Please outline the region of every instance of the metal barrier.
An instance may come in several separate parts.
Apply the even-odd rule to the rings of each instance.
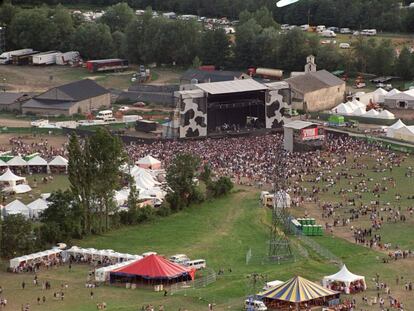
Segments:
[[[340,258],[335,255],[327,249],[322,246],[314,240],[303,235],[298,235],[298,239],[304,244],[310,248],[318,254],[324,258],[337,265],[342,266],[343,264]]]
[[[184,282],[175,284],[170,286],[169,290],[171,295],[175,294],[176,293],[205,287],[210,284],[214,283],[217,279],[217,275],[215,271],[211,269],[207,269],[203,270],[207,273],[207,275],[189,282]]]

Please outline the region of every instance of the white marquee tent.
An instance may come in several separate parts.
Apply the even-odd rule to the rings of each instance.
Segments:
[[[129,260],[113,265],[100,268],[95,270],[95,281],[100,282],[104,282],[109,281],[110,272],[114,270],[128,265],[133,263],[134,262],[138,260],[136,259],[134,260]]]
[[[392,125],[388,127],[387,132],[387,137],[392,138],[394,138],[394,131],[404,127],[406,127],[406,125],[399,119],[397,122]]]
[[[8,166],[20,167],[24,167],[27,166],[27,163],[22,157],[18,156],[13,157],[15,158],[10,159],[7,163]]]
[[[30,211],[28,207],[23,203],[20,201],[16,199],[5,206],[3,210],[4,216],[21,214],[22,215],[26,218],[30,218]]]
[[[31,190],[30,186],[26,184],[26,178],[15,175],[8,167],[4,174],[0,176],[0,183],[7,184],[7,186],[2,190],[5,192],[14,192],[18,194],[21,193],[25,193],[31,191]]]
[[[7,163],[0,159],[0,167],[7,167],[8,166]]]
[[[388,119],[392,120],[395,119],[395,115],[389,111],[387,110],[382,110],[377,117],[377,118],[382,119]]]
[[[376,103],[383,103],[384,101],[385,96],[387,96],[388,92],[385,90],[381,88],[378,88],[378,89],[373,92],[372,91],[373,97],[373,101]]]
[[[49,163],[49,166],[56,166],[67,167],[68,165],[68,160],[61,156],[56,156],[56,157],[52,159]]]
[[[39,156],[36,156],[26,162],[30,166],[46,166],[48,165],[47,161],[43,159],[43,158]]]
[[[148,156],[142,158],[137,161],[137,164],[138,166],[143,168],[156,170],[161,168],[161,162],[150,155],[146,155]]]
[[[18,267],[23,263],[36,261],[45,257],[50,258],[62,253],[62,250],[55,248],[57,249],[53,249],[35,253],[28,255],[23,256],[14,258],[10,260],[9,264],[10,268],[14,269]]]
[[[365,114],[366,112],[366,108],[358,107],[360,108],[355,109],[352,114],[354,116],[361,116]]]
[[[379,114],[379,112],[373,109],[370,110],[364,114],[363,113],[362,117],[373,118],[377,118]]]
[[[391,92],[390,90],[386,96],[387,97],[393,96],[393,95],[401,93],[399,90],[394,88],[393,90],[392,88]]]
[[[332,109],[332,113],[340,115],[351,115],[353,111],[351,107],[350,106],[343,103],[340,104]]]
[[[337,282],[344,283],[345,287],[345,293],[349,294],[350,292],[350,287],[352,283],[360,281],[362,283],[364,291],[366,288],[365,276],[360,276],[352,273],[347,269],[346,265],[343,265],[342,269],[338,272],[334,274],[329,276],[325,276],[322,281],[324,287],[330,288],[329,287],[331,283]]]
[[[29,208],[30,212],[30,216],[33,218],[38,218],[42,212],[48,208],[48,204],[47,201],[41,198],[38,198],[38,199],[28,204],[27,207]]]

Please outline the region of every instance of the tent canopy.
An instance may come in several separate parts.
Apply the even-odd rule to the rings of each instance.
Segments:
[[[44,210],[48,208],[48,204],[47,203],[44,199],[40,198],[39,198],[34,201],[28,204],[27,207],[31,210],[43,211]]]
[[[28,166],[29,165],[36,166],[46,166],[48,165],[47,161],[43,159],[43,158],[39,156],[36,156],[31,159],[27,161]]]
[[[392,125],[387,128],[389,129],[397,129],[407,126],[399,119],[397,122]]]
[[[15,156],[15,157],[8,161],[7,164],[9,166],[27,166],[27,162],[21,157],[19,156]]]
[[[389,111],[388,110],[385,110],[381,111],[377,117],[383,119],[395,119],[395,115]]]
[[[5,162],[1,159],[0,160],[0,167],[4,167],[7,166],[7,163]]]
[[[324,282],[327,281],[335,281],[342,282],[346,284],[349,284],[356,281],[361,280],[365,280],[365,277],[351,273],[346,266],[347,265],[343,265],[340,271],[332,275],[324,277]]]
[[[56,156],[54,159],[49,162],[49,165],[52,166],[63,166],[67,167],[68,165],[68,160],[64,158],[61,156]]]
[[[160,256],[153,254],[122,268],[111,271],[116,274],[125,275],[130,275],[139,276],[143,278],[150,279],[169,279],[176,278],[181,276],[190,274],[191,270],[171,262],[164,258]]]
[[[374,109],[372,109],[370,110],[363,115],[363,117],[371,117],[376,118],[379,114],[379,112]]]
[[[264,298],[275,300],[279,300],[293,303],[297,303],[304,302],[324,297],[336,295],[338,294],[337,292],[327,289],[318,284],[312,282],[299,276],[297,276],[284,283],[258,295]]]
[[[21,214],[26,217],[30,217],[30,211],[26,205],[20,201],[16,199],[5,206],[4,210],[5,210],[6,215],[12,215]]]
[[[343,103],[332,109],[332,111],[336,114],[347,115],[352,114],[353,110],[350,106]]]
[[[24,177],[20,177],[16,175],[8,168],[7,168],[6,172],[2,175],[0,177],[0,182],[13,182],[25,180],[25,178]]]

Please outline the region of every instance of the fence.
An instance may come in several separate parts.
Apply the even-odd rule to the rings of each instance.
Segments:
[[[342,266],[343,264],[340,258],[335,255],[332,253],[327,249],[323,247],[318,243],[314,240],[303,235],[298,235],[298,238],[302,243],[310,248],[322,257],[339,266]]]
[[[200,278],[198,278],[189,282],[185,282],[179,283],[172,285],[169,289],[171,295],[172,295],[179,292],[186,292],[187,290],[191,290],[205,287],[213,283],[217,280],[217,275],[215,271],[211,269],[207,269],[203,270],[206,275]]]

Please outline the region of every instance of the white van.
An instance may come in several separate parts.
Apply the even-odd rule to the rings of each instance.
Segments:
[[[113,112],[110,110],[101,110],[103,111],[99,111],[96,117],[97,120],[101,120],[106,122],[107,121],[116,121],[114,117],[113,116]]]
[[[316,30],[319,34],[320,33],[326,30],[326,26],[322,25],[318,25],[316,28]]]
[[[361,31],[361,35],[370,36],[376,36],[377,34],[377,33],[376,29],[365,29]]]
[[[251,301],[247,299],[245,301],[245,310],[251,310],[253,309],[255,311],[266,311],[268,310],[266,306],[262,301],[256,300]]]
[[[325,30],[320,33],[322,37],[329,38],[334,38],[336,37],[336,33],[333,31],[329,30]]]
[[[183,254],[176,254],[172,256],[168,259],[172,262],[177,263],[184,263],[190,260],[187,255]]]
[[[185,265],[191,268],[195,268],[197,270],[205,269],[206,267],[206,261],[203,259],[198,259],[196,260],[187,261],[185,264]]]

